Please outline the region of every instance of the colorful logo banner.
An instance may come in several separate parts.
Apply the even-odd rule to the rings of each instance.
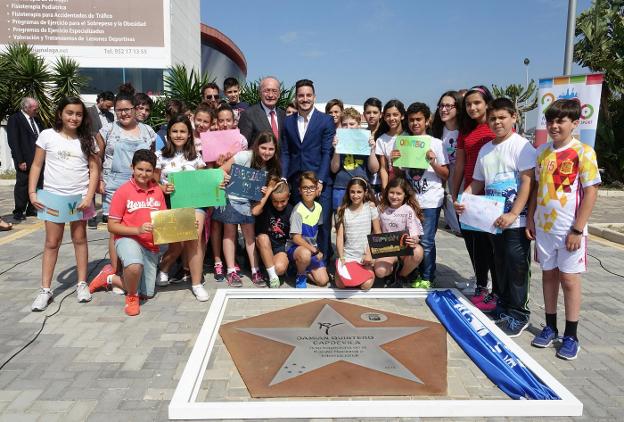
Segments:
[[[581,104],[581,114],[580,123],[575,132],[575,136],[582,142],[594,148],[602,87],[604,75],[600,73],[594,74],[557,77],[539,80],[538,103],[538,120],[535,135],[535,143],[536,147],[549,141],[544,113],[553,102],[559,99],[578,99]]]

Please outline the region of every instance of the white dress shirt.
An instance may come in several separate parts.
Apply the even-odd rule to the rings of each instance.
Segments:
[[[271,124],[271,112],[272,110],[275,114],[275,120],[278,133],[279,133],[279,126],[277,114],[277,110],[276,108],[270,109],[265,106],[262,102],[260,102],[261,106],[265,113],[270,126],[272,127]]]
[[[304,137],[308,126],[312,116],[315,111],[314,106],[307,116],[307,120],[304,121],[304,117],[299,114],[297,114],[297,124],[301,142],[303,142]]]

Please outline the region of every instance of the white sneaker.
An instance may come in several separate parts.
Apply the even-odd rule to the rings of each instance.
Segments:
[[[169,277],[168,273],[163,271],[159,271],[156,280],[155,284],[160,287],[164,287],[169,285],[170,283]]]
[[[40,290],[31,307],[31,311],[38,311],[36,312],[44,311],[52,300],[53,295],[51,291],[46,292],[43,288]]]
[[[210,297],[209,293],[207,292],[202,284],[200,284],[192,286],[192,291],[198,301],[203,302],[208,301]]]
[[[127,293],[124,290],[118,287],[113,287],[111,291],[115,294],[118,295],[124,295]]]
[[[90,294],[89,288],[86,282],[82,281],[77,284],[77,299],[79,303],[83,303],[90,302],[92,299],[91,292]]]

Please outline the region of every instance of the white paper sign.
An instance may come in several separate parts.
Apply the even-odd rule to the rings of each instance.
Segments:
[[[463,193],[458,201],[465,206],[464,212],[459,216],[459,220],[463,229],[469,230],[482,231],[494,234],[500,233],[501,229],[495,226],[494,223],[504,212],[505,197],[477,195]]]

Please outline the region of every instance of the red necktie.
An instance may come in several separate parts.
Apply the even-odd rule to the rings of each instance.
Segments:
[[[275,111],[273,110],[270,111],[271,123],[271,127],[276,140],[279,139],[277,124],[275,116]]]

